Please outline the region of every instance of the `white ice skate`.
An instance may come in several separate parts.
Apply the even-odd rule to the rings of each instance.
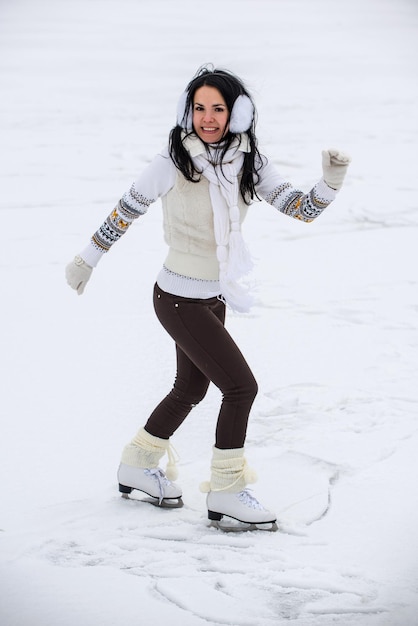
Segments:
[[[248,488],[236,493],[232,493],[221,491],[210,491],[207,496],[208,517],[211,521],[211,525],[226,531],[261,530],[276,531],[277,527],[275,514],[265,509],[256,498],[252,495]],[[231,519],[220,522],[224,516]]]
[[[145,501],[158,506],[168,508],[179,508],[183,506],[182,495],[182,490],[177,484],[169,480],[161,468],[146,469],[134,467],[121,463],[118,472],[119,491],[121,492],[123,497],[128,498],[133,490],[140,491],[151,497]]]

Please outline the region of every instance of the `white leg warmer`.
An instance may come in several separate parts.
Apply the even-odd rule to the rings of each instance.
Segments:
[[[161,439],[150,434],[142,427],[129,444],[126,445],[122,453],[121,463],[138,468],[150,469],[157,468],[162,457],[167,453],[168,457],[168,461],[166,471],[166,475],[169,480],[175,480],[177,477],[176,459],[169,440]]]
[[[225,450],[214,447],[211,468],[211,478],[209,482],[200,484],[200,490],[207,493],[211,491],[220,491],[232,493],[238,493],[245,489],[247,484],[256,482],[257,478],[255,472],[249,469],[244,454],[244,448],[234,449],[227,449]]]

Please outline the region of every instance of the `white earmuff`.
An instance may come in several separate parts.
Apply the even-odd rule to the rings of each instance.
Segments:
[[[187,131],[192,131],[192,119],[191,108],[190,106],[186,116],[186,107],[188,95],[187,91],[184,91],[180,97],[177,107],[177,124],[183,128]]]
[[[233,106],[231,113],[229,127],[230,132],[234,133],[242,133],[248,130],[252,123],[254,115],[254,108],[250,98],[246,95],[239,95]]]

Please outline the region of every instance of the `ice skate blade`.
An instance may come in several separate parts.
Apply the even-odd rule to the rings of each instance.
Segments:
[[[123,499],[135,501],[141,503],[145,503],[150,504],[158,508],[168,508],[166,509],[182,508],[184,504],[181,497],[173,499],[167,498],[162,499],[161,502],[156,498],[147,495],[145,498],[135,497],[127,493],[122,493],[121,495]]]
[[[212,520],[208,526],[215,528],[224,532],[246,532],[259,530],[265,532],[275,532],[279,529],[276,522],[260,523],[260,524],[240,522],[236,521],[220,521]]]

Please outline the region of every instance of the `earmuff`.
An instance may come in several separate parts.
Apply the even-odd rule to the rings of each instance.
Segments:
[[[177,125],[182,127],[185,130],[189,132],[192,131],[192,113],[190,105],[186,115],[186,108],[188,93],[187,91],[184,91],[180,97],[177,107]]]
[[[235,133],[242,133],[248,130],[253,122],[254,114],[254,108],[250,98],[245,94],[238,96],[233,106],[231,113],[229,125],[230,132]]]
[[[252,123],[254,116],[254,108],[251,99],[246,95],[242,94],[236,99],[232,108],[229,125],[229,129],[231,133],[242,133],[248,130]],[[186,113],[186,107],[188,94],[186,90],[180,97],[177,108],[177,124],[189,132],[193,130],[192,121],[192,112],[191,105]]]

